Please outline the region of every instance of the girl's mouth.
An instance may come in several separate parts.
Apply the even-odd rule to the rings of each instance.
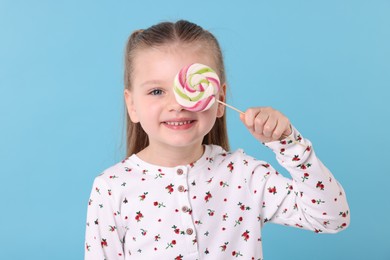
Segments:
[[[194,121],[192,120],[188,120],[186,121],[168,121],[164,122],[168,125],[173,126],[180,126],[190,124]]]
[[[167,127],[174,130],[184,130],[188,129],[192,127],[196,121],[194,120],[183,120],[179,121],[164,121],[163,124]]]

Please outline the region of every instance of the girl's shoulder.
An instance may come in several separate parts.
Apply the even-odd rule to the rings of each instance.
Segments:
[[[211,154],[210,156],[215,164],[223,164],[227,163],[231,165],[235,164],[240,165],[242,165],[248,167],[268,166],[270,165],[266,162],[262,160],[257,159],[254,157],[250,155],[246,154],[246,152],[242,149],[237,149],[233,151],[226,151],[222,148],[220,146],[214,145],[210,145]]]
[[[97,176],[96,175],[95,181],[100,182],[104,182],[107,184],[111,185],[116,183],[120,183],[126,181],[128,181],[129,177],[129,175],[131,175],[138,172],[138,168],[136,163],[133,160],[131,155],[130,157],[126,158],[119,162],[109,167],[104,170]]]

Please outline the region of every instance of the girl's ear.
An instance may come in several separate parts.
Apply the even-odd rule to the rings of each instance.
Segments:
[[[127,111],[130,118],[133,123],[138,123],[139,121],[136,111],[134,103],[133,96],[132,92],[127,89],[124,90],[124,95]]]
[[[226,98],[226,83],[221,86],[221,90],[220,90],[218,99],[223,102],[225,102]],[[225,106],[219,103],[218,102],[217,117],[219,118],[223,116],[225,111]]]

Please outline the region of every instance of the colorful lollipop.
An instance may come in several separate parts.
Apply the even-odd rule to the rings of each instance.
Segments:
[[[174,82],[174,93],[178,103],[187,110],[194,112],[200,112],[209,109],[214,103],[216,101],[237,111],[238,112],[243,113],[243,112],[215,98],[220,88],[220,80],[214,69],[202,64],[196,63],[182,68],[176,76]]]
[[[215,101],[215,96],[218,92],[220,87],[220,81],[218,76],[210,67],[200,64],[196,63],[185,67],[179,71],[175,78],[174,83],[174,92],[177,102],[187,110],[195,112],[203,111],[208,109],[212,106]]]

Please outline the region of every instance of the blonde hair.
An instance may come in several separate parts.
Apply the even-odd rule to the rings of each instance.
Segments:
[[[147,48],[155,47],[172,43],[181,43],[185,44],[200,43],[205,45],[214,56],[217,67],[216,71],[220,79],[222,85],[226,83],[226,79],[222,53],[218,41],[210,32],[195,24],[184,20],[181,20],[174,23],[170,22],[164,22],[154,25],[147,29],[134,31],[130,36],[127,42],[125,53],[125,60],[124,83],[125,88],[131,91],[132,87],[131,83],[133,68],[134,66],[133,61],[137,51]],[[140,123],[133,123],[130,119],[128,113],[126,113],[126,146],[127,156],[137,153],[146,148],[149,144],[148,136],[142,128]],[[203,140],[203,144],[214,144],[219,145],[228,151],[229,145],[226,122],[226,112],[222,117],[217,118],[213,127]]]

